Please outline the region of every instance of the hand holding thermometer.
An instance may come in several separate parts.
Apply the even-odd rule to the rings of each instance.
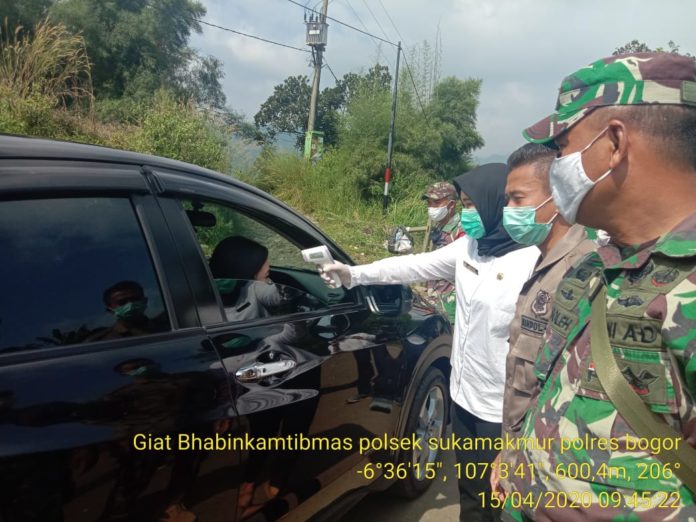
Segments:
[[[301,251],[304,261],[309,263],[313,263],[321,267],[322,265],[334,263],[334,261],[328,249],[325,245],[307,249]],[[341,286],[341,281],[337,274],[330,272],[326,274],[331,278],[330,287],[337,288]]]

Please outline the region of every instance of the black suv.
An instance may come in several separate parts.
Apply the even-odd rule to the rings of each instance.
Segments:
[[[393,486],[414,497],[428,487],[437,452],[380,447],[386,437],[440,437],[447,421],[450,330],[447,322],[404,287],[396,285],[345,290],[325,287],[314,266],[303,261],[300,250],[325,244],[335,259],[351,264],[350,258],[313,224],[267,194],[225,176],[181,162],[94,146],[0,135],[0,421],[0,522],[146,520],[177,522],[332,518],[367,492]],[[270,262],[260,278],[213,269],[211,259],[224,241],[233,246],[232,265]],[[409,473],[384,473],[397,463]]]

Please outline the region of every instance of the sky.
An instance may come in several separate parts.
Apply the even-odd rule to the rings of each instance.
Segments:
[[[696,17],[696,2],[688,0],[330,0],[327,15],[393,42],[399,41],[395,26],[408,50],[426,40],[433,46],[439,29],[442,48],[441,77],[476,78],[483,80],[476,126],[486,143],[473,154],[480,162],[501,160],[522,143],[521,130],[552,112],[560,82],[564,76],[597,59],[611,54],[615,48],[637,38],[652,48],[665,47],[671,39],[685,52],[696,54],[696,33],[693,28]],[[300,74],[311,75],[308,54],[258,41],[203,25],[203,34],[193,36],[191,44],[202,53],[215,56],[224,62],[223,87],[230,107],[252,119],[260,106],[286,77]],[[285,0],[200,0],[207,8],[205,21],[305,49],[304,9]],[[364,72],[378,61],[393,66],[397,50],[387,44],[378,45],[374,39],[329,20],[328,42],[325,59],[338,78],[349,72]],[[335,84],[332,75],[323,70],[321,88]],[[322,0],[297,0],[319,10]]]

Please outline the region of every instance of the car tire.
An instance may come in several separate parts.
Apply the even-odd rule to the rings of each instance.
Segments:
[[[406,478],[398,480],[392,491],[399,496],[412,499],[416,498],[425,492],[434,480],[423,477],[426,462],[437,463],[441,450],[429,450],[427,440],[431,438],[443,438],[449,409],[449,393],[446,379],[442,371],[435,367],[430,367],[424,374],[416,391],[404,432],[402,436],[407,439],[414,433],[425,439],[422,445],[424,450],[405,450],[400,453],[397,464],[404,464],[410,469]],[[420,464],[421,477],[417,476],[412,466],[416,462]]]

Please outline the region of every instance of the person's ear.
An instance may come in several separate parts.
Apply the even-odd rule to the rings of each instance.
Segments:
[[[611,150],[611,154],[609,168],[613,169],[622,163],[627,156],[630,143],[626,126],[622,121],[614,119],[609,122],[608,125],[607,135],[612,145]]]

